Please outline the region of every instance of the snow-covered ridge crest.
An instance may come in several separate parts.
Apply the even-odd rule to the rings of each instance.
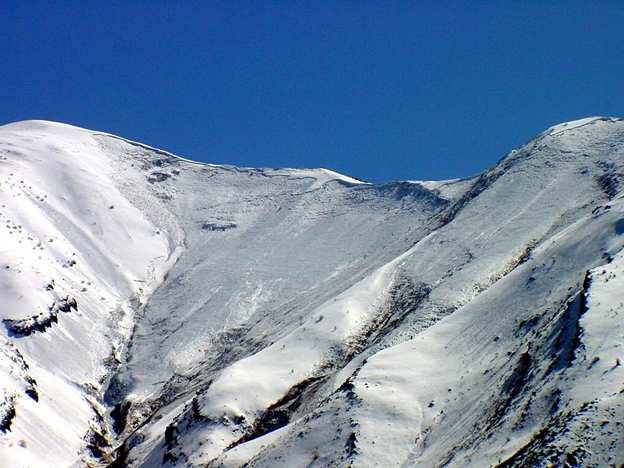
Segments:
[[[546,130],[543,134],[548,135],[556,135],[561,133],[565,131],[573,130],[584,126],[601,122],[616,122],[621,120],[620,118],[600,116],[594,116],[592,117],[588,117],[566,122],[555,125]]]
[[[279,175],[294,175],[302,177],[308,176],[321,179],[321,181],[334,180],[338,180],[350,184],[368,184],[366,182],[347,175],[342,174],[330,169],[320,168],[315,169],[309,168],[259,168],[245,167],[196,161],[144,143],[136,141],[106,132],[90,130],[59,122],[40,120],[27,120],[4,125],[3,127],[28,130],[54,128],[70,130],[81,131],[89,133],[98,136],[103,136],[117,139],[125,142],[145,149],[152,152],[191,164],[243,171],[262,171],[270,174]]]

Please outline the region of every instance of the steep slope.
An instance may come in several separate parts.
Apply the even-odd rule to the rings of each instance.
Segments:
[[[368,360],[355,359],[334,383],[334,392],[320,400],[314,408],[277,433],[235,447],[220,458],[225,465],[286,466],[313,464],[352,464],[358,466],[411,466],[516,464],[520,466],[570,463],[618,466],[623,460],[621,393],[623,386],[620,364],[622,327],[616,324],[622,301],[610,295],[607,304],[594,300],[610,318],[603,317],[600,310],[592,311],[591,280],[603,267],[586,272],[615,258],[614,266],[603,268],[612,281],[622,243],[622,209],[619,195],[622,167],[624,124],[609,120],[593,119],[564,132],[553,129],[504,159],[499,165],[481,176],[464,198],[441,215],[447,223],[417,244],[396,273],[428,285],[431,293],[390,333],[392,337],[362,353]],[[583,321],[593,315],[599,324],[591,337]],[[406,303],[390,297],[388,306],[402,313]],[[397,346],[386,347],[405,338],[414,338]]]
[[[115,136],[47,122],[27,122],[0,127],[3,263],[0,297],[5,299],[0,398],[0,458],[15,466],[112,462],[119,466],[199,465],[260,466],[540,465],[548,462],[606,465],[624,462],[622,398],[620,269],[624,211],[620,197],[624,159],[624,122],[617,119],[590,118],[553,127],[475,178],[440,182],[401,182],[374,186],[327,170],[257,169],[200,164]]]
[[[0,313],[4,325],[0,366],[2,429],[0,457],[4,466],[42,466],[44,462],[54,466],[69,465],[107,429],[102,418],[105,413],[99,393],[110,367],[122,351],[132,327],[131,312],[161,279],[172,254],[170,239],[162,232],[158,232],[142,212],[130,203],[115,186],[117,161],[113,155],[103,153],[89,134],[68,126],[35,122],[27,122],[1,127],[0,132],[0,200],[2,227],[0,231],[0,295],[2,302]],[[136,171],[125,175],[129,181],[143,176]]]
[[[109,459],[114,437],[111,430],[120,426],[119,410],[109,419],[107,407],[130,395],[140,395],[139,407],[178,387],[185,387],[198,371],[225,364],[225,352],[234,353],[227,343],[248,340],[239,353],[252,354],[270,335],[248,330],[265,328],[278,335],[301,321],[302,312],[289,302],[296,296],[306,303],[318,303],[403,250],[420,234],[418,225],[404,216],[410,212],[420,224],[449,203],[426,190],[403,183],[374,187],[326,170],[259,170],[196,164],[128,140],[59,124],[33,121],[4,126],[0,131],[2,149],[3,243],[3,320],[6,337],[3,352],[4,379],[2,460],[11,460],[12,466],[52,463],[60,466],[91,457]],[[128,360],[104,396],[110,377],[127,354]],[[282,309],[283,314],[268,314],[271,309]],[[166,273],[168,280],[157,289]],[[146,308],[144,303],[157,290]]]

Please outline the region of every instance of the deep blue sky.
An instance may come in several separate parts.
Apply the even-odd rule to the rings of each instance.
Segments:
[[[327,167],[371,181],[448,178],[471,175],[489,166],[513,148],[554,123],[592,115],[624,116],[624,1],[427,2],[290,2],[129,2],[62,1],[48,2],[3,0],[0,10],[0,123],[33,118],[55,120],[119,134],[198,160],[252,166]]]

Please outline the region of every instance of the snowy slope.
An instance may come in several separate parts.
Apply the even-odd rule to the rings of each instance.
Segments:
[[[4,324],[2,361],[3,410],[13,415],[3,420],[5,428],[0,447],[0,459],[5,466],[41,465],[42,458],[52,465],[61,466],[79,460],[93,431],[100,432],[105,428],[96,418],[101,411],[99,393],[109,368],[129,336],[133,304],[142,300],[161,279],[171,252],[167,237],[156,230],[143,213],[130,203],[115,187],[116,159],[100,151],[95,141],[85,132],[68,126],[35,122],[26,122],[2,127],[0,131],[0,199],[2,226],[0,230],[0,295],[3,299],[0,314]]]
[[[116,466],[467,466],[614,465],[624,462],[622,287],[624,216],[622,177],[624,162],[624,121],[599,117],[553,126],[479,176],[461,180],[368,184],[326,169],[261,169],[201,164],[116,136],[48,122],[30,121],[0,127],[0,293],[4,328],[0,352],[0,466],[64,466],[112,463]]]

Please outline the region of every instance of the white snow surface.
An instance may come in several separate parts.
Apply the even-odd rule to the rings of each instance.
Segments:
[[[613,466],[624,464],[624,321],[624,197],[624,120],[595,117],[553,126],[478,176],[465,179],[368,184],[326,169],[261,169],[197,163],[118,136],[45,121],[27,121],[0,127],[0,315],[4,325],[0,339],[0,466],[285,466]]]

